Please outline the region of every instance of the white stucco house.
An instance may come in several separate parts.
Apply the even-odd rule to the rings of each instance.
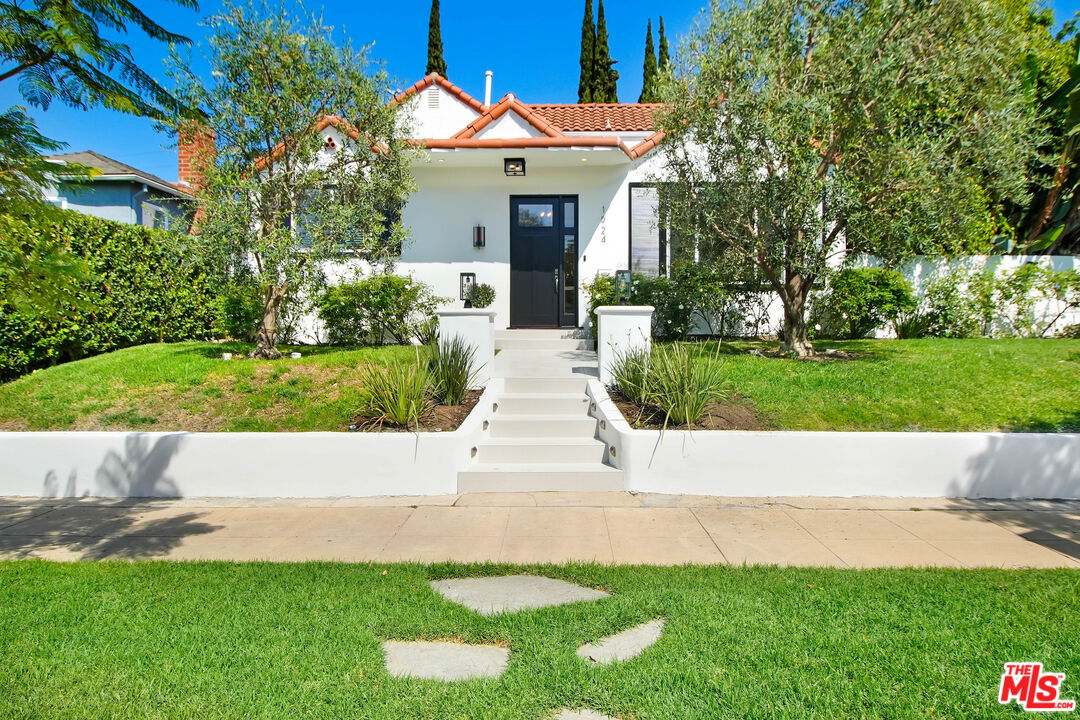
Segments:
[[[475,282],[491,284],[496,290],[496,328],[583,326],[588,316],[582,285],[597,274],[628,268],[655,273],[665,265],[663,233],[656,221],[656,189],[644,185],[655,170],[655,149],[664,135],[656,129],[653,117],[657,104],[528,104],[511,93],[492,103],[489,71],[482,103],[437,74],[430,74],[396,97],[409,109],[423,156],[412,167],[419,190],[411,196],[401,218],[411,233],[397,268],[430,285],[439,296],[458,298],[462,272],[475,274]],[[339,145],[343,140],[331,124],[323,131]]]

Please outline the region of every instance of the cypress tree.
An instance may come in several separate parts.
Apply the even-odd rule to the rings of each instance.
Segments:
[[[596,39],[593,18],[593,11],[592,0],[586,0],[581,35],[580,72],[578,98],[578,103],[588,103],[593,102],[595,47]]]
[[[598,5],[596,33],[596,45],[594,67],[595,82],[594,87],[593,102],[617,103],[617,80],[620,74],[613,68],[616,61],[611,58],[610,54],[603,2],[603,0],[599,0]]]
[[[429,20],[429,33],[427,55],[427,65],[425,74],[438,73],[443,77],[447,77],[447,65],[443,56],[443,47],[441,38],[440,11],[439,0],[433,0]]]
[[[662,16],[659,17],[659,46],[658,67],[660,75],[664,74],[669,68],[670,60],[668,43],[665,34],[664,22]]]
[[[642,90],[638,102],[643,103],[653,103],[658,101],[657,75],[658,75],[656,55],[654,49],[651,22],[651,18],[647,25],[647,30],[643,70],[643,81]]]

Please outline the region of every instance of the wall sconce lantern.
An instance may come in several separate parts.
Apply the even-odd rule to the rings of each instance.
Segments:
[[[473,248],[484,248],[486,244],[486,229],[484,226],[477,224],[473,229]]]
[[[619,305],[626,305],[630,298],[632,286],[632,276],[630,270],[618,270],[615,275],[615,280],[616,300]]]
[[[464,301],[464,307],[471,309],[472,305],[470,297],[472,289],[476,283],[476,273],[460,273],[460,299]]]
[[[506,176],[524,176],[526,175],[524,158],[504,158],[504,171]]]

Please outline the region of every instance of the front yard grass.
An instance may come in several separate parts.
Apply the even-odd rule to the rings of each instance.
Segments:
[[[1052,339],[921,339],[915,340],[815,341],[816,351],[834,349],[854,354],[854,359],[821,359],[802,361],[752,355],[750,350],[775,351],[777,343],[725,341],[718,348],[733,390],[763,415],[769,427],[785,430],[890,431],[1009,431],[1080,432],[1080,340]],[[699,353],[712,355],[718,351],[715,341],[693,344]]]
[[[221,353],[245,354],[252,346],[235,343],[184,342],[138,346],[48,368],[0,386],[0,430],[58,430],[339,431],[347,428],[361,402],[363,391],[361,365],[414,360],[416,348],[396,346],[347,348],[281,346],[286,358],[276,361],[238,359],[222,361]],[[286,356],[290,350],[299,350],[304,357],[295,361]]]
[[[588,565],[536,568],[436,565],[254,564],[140,562],[62,563],[11,561],[0,566],[0,718],[245,718],[547,720],[556,707],[588,707],[625,720],[868,718],[1003,718],[1023,715],[1015,706],[998,706],[995,695],[1004,662],[1041,660],[1047,671],[1066,673],[1062,697],[1080,696],[1080,575],[1075,571],[849,570],[709,567],[643,568]],[[529,571],[608,590],[613,596],[601,601],[486,618],[442,599],[428,588],[430,578]],[[391,678],[383,669],[380,640],[420,638],[506,644],[511,650],[509,668],[499,679],[447,683]],[[660,616],[668,619],[661,640],[636,660],[592,668],[573,654],[580,644]]]

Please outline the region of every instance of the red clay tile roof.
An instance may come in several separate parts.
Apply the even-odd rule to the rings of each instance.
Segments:
[[[530,106],[534,112],[546,118],[563,132],[650,132],[655,130],[653,115],[661,104],[532,104]]]
[[[437,84],[479,113],[485,112],[483,104],[470,96],[461,89],[437,73],[431,73],[426,76],[404,91],[395,96],[394,101],[399,103],[420,92],[433,84]]]
[[[423,147],[431,149],[446,149],[487,148],[506,149],[568,147],[619,147],[629,156],[632,151],[615,136],[599,137],[544,136],[542,137],[514,138],[434,138],[418,141]]]
[[[507,94],[500,101],[452,137],[457,138],[472,138],[485,127],[511,109],[540,132],[550,137],[560,137],[564,134],[545,118],[536,113],[532,107],[520,102],[511,94]]]

